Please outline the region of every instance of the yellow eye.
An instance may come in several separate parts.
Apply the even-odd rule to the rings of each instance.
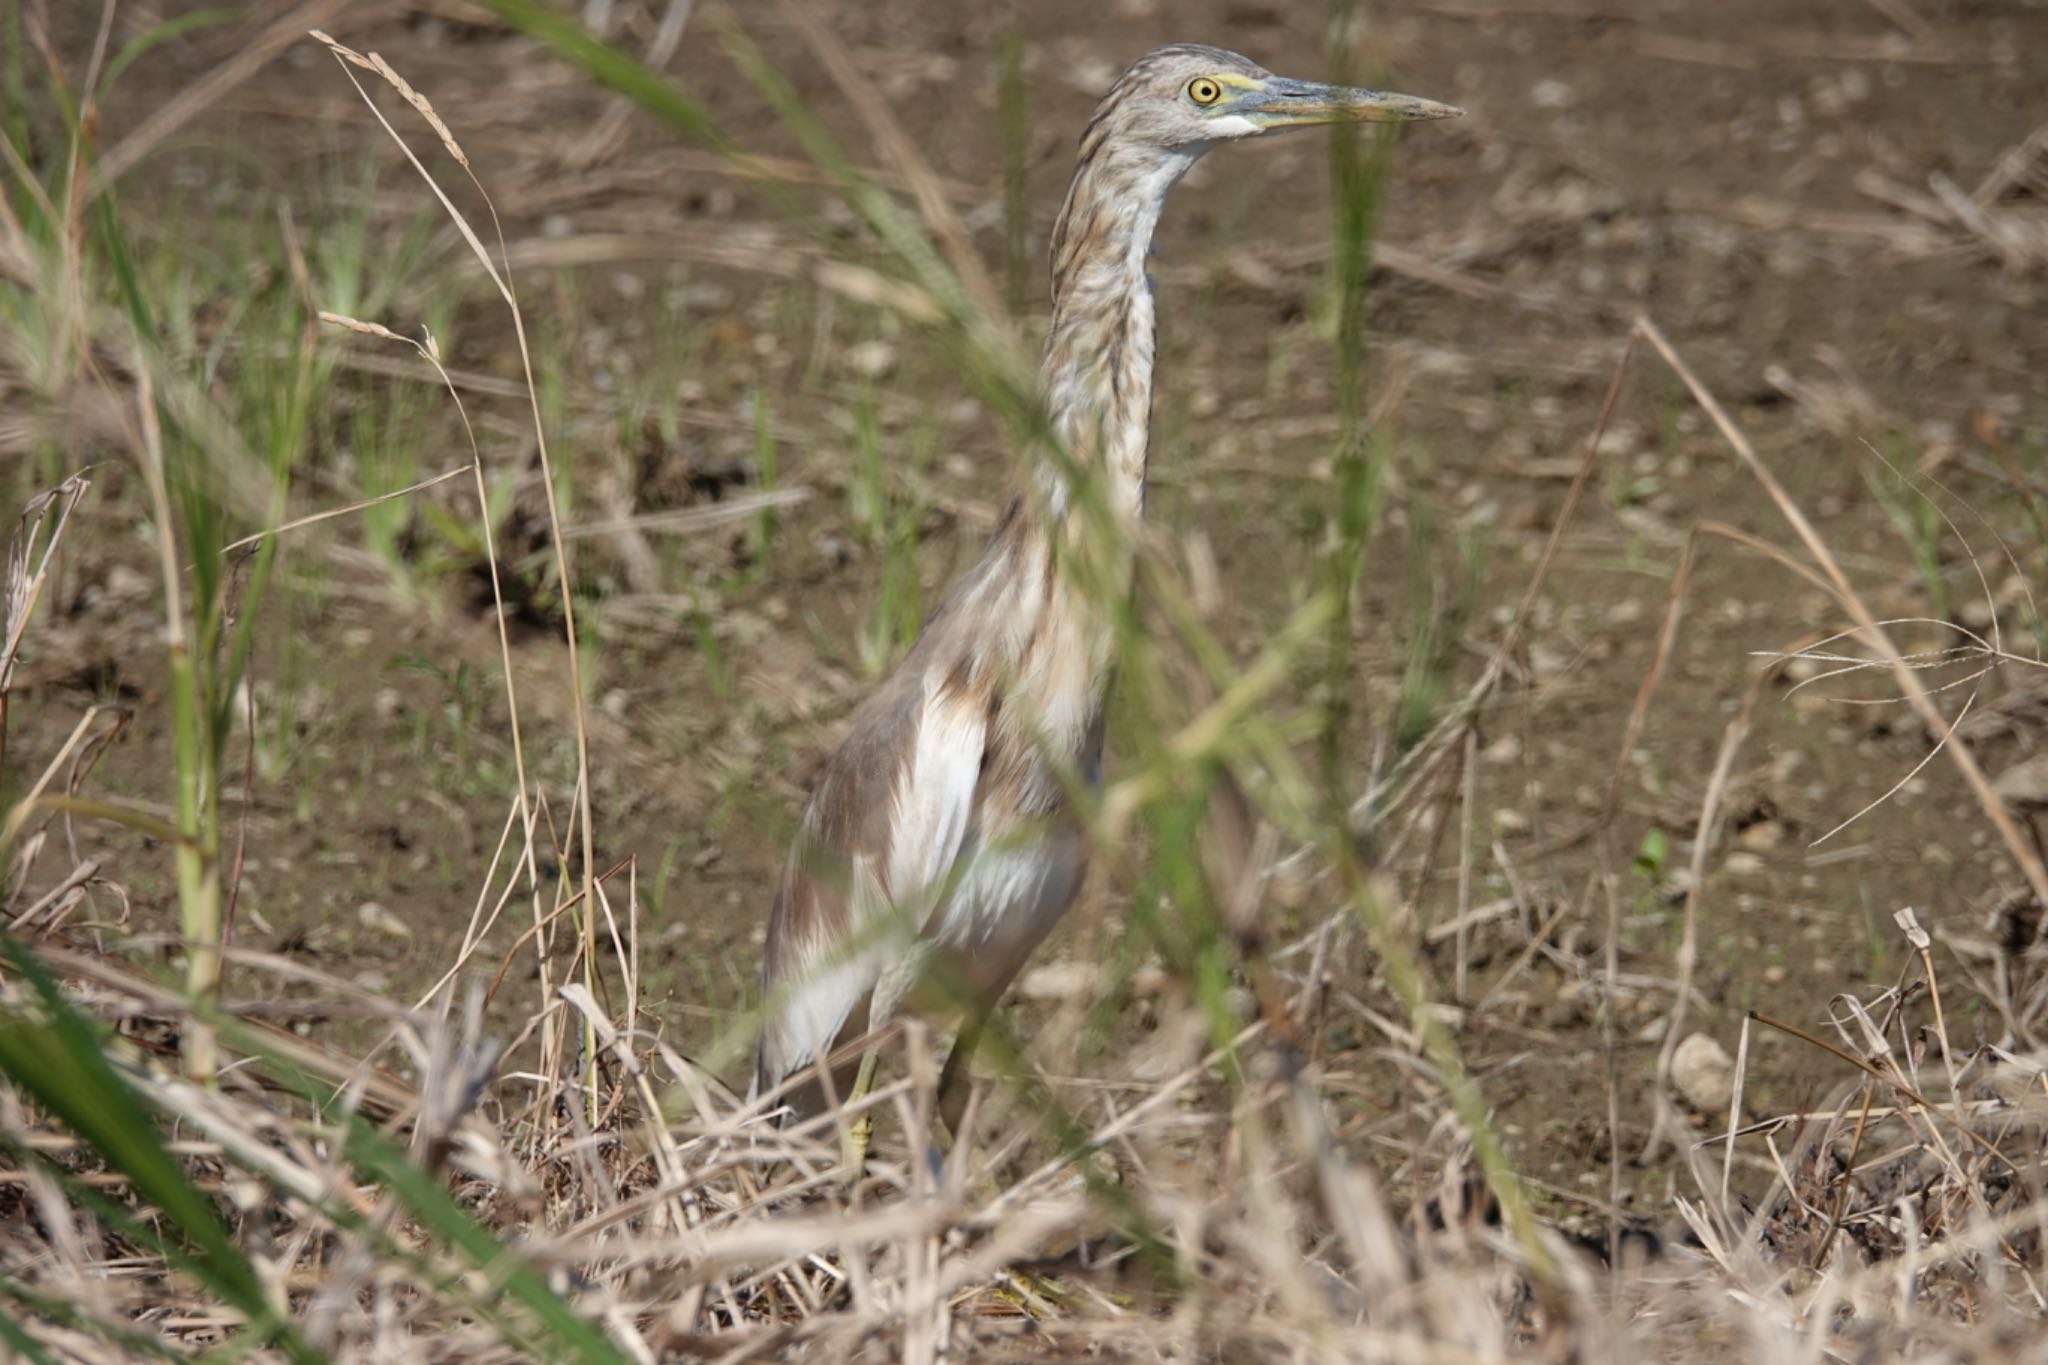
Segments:
[[[1206,77],[1198,77],[1191,81],[1186,88],[1187,97],[1198,106],[1209,106],[1217,102],[1222,96],[1222,88],[1216,80]]]

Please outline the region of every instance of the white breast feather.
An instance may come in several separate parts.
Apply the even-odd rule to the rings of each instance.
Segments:
[[[987,947],[999,930],[1018,934],[1034,945],[1042,933],[1036,925],[1058,915],[1065,902],[1045,912],[1046,890],[1057,870],[1044,847],[1030,846],[1007,849],[974,849],[966,854],[967,860],[936,928],[935,938],[950,947],[970,951]]]
[[[906,953],[909,936],[884,913],[887,899],[870,857],[855,856],[847,869],[854,934],[846,940],[816,939],[804,947],[800,969],[778,986],[785,993],[769,1032],[774,1075],[783,1076],[815,1061],[828,1051],[856,1005],[873,986],[887,962]]]
[[[928,683],[926,704],[920,713],[911,762],[895,793],[887,886],[897,912],[914,920],[913,933],[919,926],[948,874],[967,830],[984,747],[985,711],[962,699],[940,692]]]

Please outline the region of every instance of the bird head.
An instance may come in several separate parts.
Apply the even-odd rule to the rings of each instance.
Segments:
[[[1352,122],[1397,122],[1462,116],[1458,108],[1413,96],[1299,80],[1274,75],[1241,55],[1213,47],[1189,44],[1160,48],[1134,62],[1104,99],[1095,117],[1103,132],[1122,144],[1198,152],[1209,145],[1288,128]]]

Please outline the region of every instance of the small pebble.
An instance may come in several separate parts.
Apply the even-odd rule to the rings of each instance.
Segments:
[[[1683,1098],[1696,1109],[1708,1114],[1725,1113],[1734,1093],[1735,1071],[1733,1060],[1718,1040],[1702,1032],[1695,1032],[1683,1039],[1673,1054],[1671,1071],[1673,1083]]]
[[[861,342],[848,349],[846,359],[849,366],[859,376],[869,379],[879,379],[894,371],[898,362],[898,351],[889,341],[877,338]]]
[[[409,939],[412,935],[411,927],[381,903],[369,900],[358,907],[357,916],[359,923],[367,929],[399,939]]]
[[[1770,851],[1780,846],[1786,837],[1786,828],[1781,822],[1774,820],[1763,820],[1744,827],[1737,835],[1737,842],[1742,848],[1760,852]]]

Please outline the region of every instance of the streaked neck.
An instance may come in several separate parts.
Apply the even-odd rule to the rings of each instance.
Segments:
[[[1164,198],[1199,154],[1193,149],[1166,155],[1150,150],[1119,156],[1102,143],[1084,144],[1081,163],[1054,231],[1052,245],[1053,309],[1041,375],[1055,427],[1079,469],[1099,471],[1111,508],[1131,521],[1142,515],[1154,360],[1155,316],[1146,264]],[[1068,505],[1068,478],[1054,466],[1043,473],[1048,501],[1056,514]]]

